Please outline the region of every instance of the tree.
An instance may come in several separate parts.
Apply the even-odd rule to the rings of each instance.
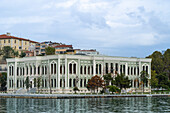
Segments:
[[[55,53],[55,48],[51,47],[47,47],[46,49],[45,47],[45,51],[46,55],[54,55]]]
[[[89,80],[87,85],[87,89],[92,91],[93,89],[94,93],[96,88],[98,93],[98,88],[101,88],[99,87],[103,88],[105,85],[104,84],[104,80],[101,80],[103,79],[96,75],[94,76]]]
[[[1,52],[3,56],[3,60],[6,60],[6,58],[11,58],[16,56],[16,54],[14,50],[14,49],[9,46],[5,46],[3,47]]]
[[[156,71],[157,74],[159,74],[163,72],[164,71],[164,67],[163,56],[161,53],[162,52],[156,51],[151,55],[146,58],[152,58],[151,65],[152,63],[151,68],[152,70]]]
[[[151,82],[150,80],[151,84],[152,89],[153,88],[157,88],[158,86],[158,79],[156,77],[157,75],[155,71],[151,70]]]
[[[7,78],[7,73],[5,72],[1,73],[0,74],[0,90],[4,91],[5,89],[6,91]]]
[[[109,84],[113,79],[111,75],[111,73],[105,75],[103,75],[103,76],[104,79],[107,87]]]
[[[25,83],[27,91],[28,91],[28,90],[30,86],[30,83],[28,75],[25,81]]]
[[[114,86],[108,86],[110,93],[111,91],[113,95],[113,92],[120,92],[120,89],[118,87]]]
[[[167,49],[163,55],[164,67],[164,71],[166,74],[166,75],[170,81],[170,49]]]
[[[76,91],[79,91],[78,87],[74,87],[73,90],[75,93],[76,95]]]
[[[123,74],[119,74],[121,75],[117,74],[117,76],[116,76],[114,81],[113,79],[113,84],[114,84],[118,87],[119,87],[121,91],[122,88],[126,88],[124,89],[129,88],[130,88],[130,82],[131,82],[128,77]]]
[[[19,55],[21,58],[26,56],[26,53],[22,51],[21,50],[21,54]]]
[[[156,77],[158,80],[158,87],[161,88],[169,89],[170,86],[169,85],[168,76],[167,78],[166,73],[162,73],[156,76]]]
[[[140,76],[141,81],[143,85],[143,93],[144,91],[144,87],[147,82],[148,84],[148,80],[149,76],[148,73],[145,71],[141,71]]]
[[[38,77],[36,82],[37,82],[38,93],[39,93],[39,89],[41,85],[41,77]]]

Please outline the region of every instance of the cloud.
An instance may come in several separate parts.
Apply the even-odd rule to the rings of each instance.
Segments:
[[[10,32],[16,34],[20,33],[23,37],[28,36],[38,41],[47,40],[52,40],[75,45],[75,47],[80,48],[94,48],[104,50],[111,48],[148,47],[155,46],[163,44],[170,44],[169,35],[170,37],[170,13],[169,8],[170,2],[167,0],[164,1],[158,0],[117,0],[65,0],[50,1],[44,0],[35,0],[37,1],[29,0],[2,0],[0,6],[0,26],[1,24],[0,33]]]

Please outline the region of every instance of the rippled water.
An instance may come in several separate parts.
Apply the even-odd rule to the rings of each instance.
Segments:
[[[38,112],[45,113],[54,113],[58,112],[69,113],[98,113],[102,112],[103,113],[122,112],[134,112],[138,113],[140,112],[144,113],[153,112],[170,112],[170,97],[158,97],[160,98],[154,97],[136,97],[130,98],[101,98],[77,99],[27,99],[7,98],[0,98],[0,113],[6,112],[9,113],[40,113]]]

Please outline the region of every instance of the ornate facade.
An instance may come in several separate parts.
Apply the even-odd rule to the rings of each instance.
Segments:
[[[117,73],[123,73],[127,76],[128,76],[131,81],[132,88],[131,86],[130,91],[135,91],[140,89],[140,73],[143,69],[144,70],[149,74],[149,79],[151,79],[151,59],[147,58],[135,58],[121,57],[101,56],[97,56],[75,55],[68,55],[64,54],[66,55],[59,55],[37,56],[33,57],[15,58],[7,59],[8,72],[7,75],[7,90],[8,92],[12,92],[16,91],[21,88],[26,88],[26,87],[24,83],[27,76],[29,77],[31,85],[32,88],[37,87],[35,83],[38,77],[42,78],[41,79],[41,86],[40,88],[41,92],[49,92],[50,90],[50,86],[53,93],[59,93],[68,92],[66,93],[72,92],[73,87],[76,85],[76,77],[78,78],[78,82],[77,86],[79,87],[81,93],[82,92],[86,92],[87,90],[86,85],[89,79],[93,76],[97,75],[102,77],[102,76],[106,74],[111,73],[113,77],[115,77]],[[146,86],[145,91],[149,91],[150,89],[150,84],[148,83],[144,85]]]

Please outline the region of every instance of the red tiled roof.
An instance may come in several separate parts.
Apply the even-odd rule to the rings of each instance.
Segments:
[[[30,51],[29,51],[25,51],[25,53],[35,53]]]
[[[38,43],[38,42],[27,39],[17,37],[13,36],[8,36],[10,35],[2,34],[4,35],[0,35],[0,39],[17,39],[22,40],[29,41],[33,43]]]
[[[70,47],[71,49],[72,45],[57,45],[59,46],[55,46],[55,48],[60,47]]]

